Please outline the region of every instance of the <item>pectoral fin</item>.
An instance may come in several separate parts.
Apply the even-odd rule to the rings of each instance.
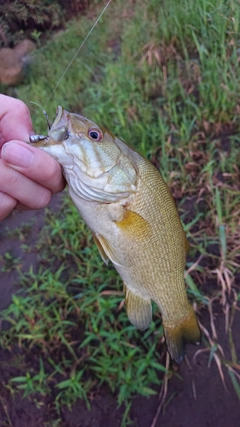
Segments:
[[[125,233],[126,233],[130,234],[136,238],[142,238],[142,236],[147,234],[151,234],[151,227],[150,225],[142,216],[135,212],[127,209],[125,207],[123,219],[121,219],[121,221],[116,222],[116,225]]]
[[[125,291],[125,300],[128,318],[135,327],[141,330],[145,330],[150,325],[152,318],[152,309],[151,300],[142,298],[134,294],[128,289],[126,285],[124,285]]]
[[[109,258],[105,252],[100,242],[96,236],[96,235],[93,234],[93,238],[96,245],[100,253],[101,257],[106,264],[108,264],[109,260]]]
[[[96,232],[93,236],[96,244],[99,250],[101,256],[104,262],[107,264],[109,259],[115,264],[119,266],[123,265],[122,264],[118,254],[115,248],[113,248],[107,240],[103,236]]]

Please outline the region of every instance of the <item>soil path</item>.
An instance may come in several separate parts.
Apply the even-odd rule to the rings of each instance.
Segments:
[[[22,245],[29,245],[29,247],[36,242],[43,226],[45,217],[44,210],[34,210],[30,211],[14,211],[10,216],[0,223],[0,257],[5,257],[8,252],[14,260],[18,257],[22,272],[29,271],[31,265],[34,271],[36,271],[39,263],[37,252],[29,251],[23,251]],[[12,294],[19,289],[18,280],[18,274],[15,268],[10,268],[10,271],[1,271],[4,263],[0,261],[0,310],[5,308],[11,303]],[[48,208],[54,210],[61,204],[61,197],[59,194],[54,196],[48,206]],[[16,230],[26,226],[26,233],[24,233],[24,228],[20,235]]]

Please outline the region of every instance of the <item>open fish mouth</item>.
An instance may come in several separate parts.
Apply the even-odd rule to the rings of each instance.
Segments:
[[[51,122],[50,124],[47,113],[44,110],[44,114],[46,118],[48,125],[49,130],[48,131],[48,135],[44,135],[34,134],[29,136],[29,142],[33,144],[38,144],[36,143],[41,142],[41,146],[44,145],[48,145],[51,139],[54,143],[60,143],[65,139],[68,137],[67,125],[68,121],[68,113],[60,106],[58,106],[57,109],[56,113],[56,117],[52,125]]]

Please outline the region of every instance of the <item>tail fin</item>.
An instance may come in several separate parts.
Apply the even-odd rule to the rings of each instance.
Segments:
[[[163,322],[164,331],[168,350],[172,359],[179,363],[181,362],[184,356],[185,346],[188,343],[195,344],[200,342],[201,338],[201,334],[200,330],[195,313],[192,307],[189,304],[189,312],[187,316],[180,320],[179,324],[168,324]]]

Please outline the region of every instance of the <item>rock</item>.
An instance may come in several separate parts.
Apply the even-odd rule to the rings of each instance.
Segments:
[[[15,85],[21,82],[23,78],[22,68],[22,64],[21,57],[20,59],[14,50],[15,49],[5,48],[1,48],[0,51],[0,83],[6,84],[9,85]]]
[[[29,40],[26,39],[22,41],[12,49],[10,48],[0,48],[0,83],[8,85],[16,85],[20,83],[23,79],[24,75],[23,69],[24,63],[26,63],[25,59],[29,53],[33,51],[35,47],[35,44]]]
[[[13,49],[16,54],[19,58],[22,58],[33,51],[36,48],[35,43],[28,39],[24,39],[24,40],[17,44]]]

